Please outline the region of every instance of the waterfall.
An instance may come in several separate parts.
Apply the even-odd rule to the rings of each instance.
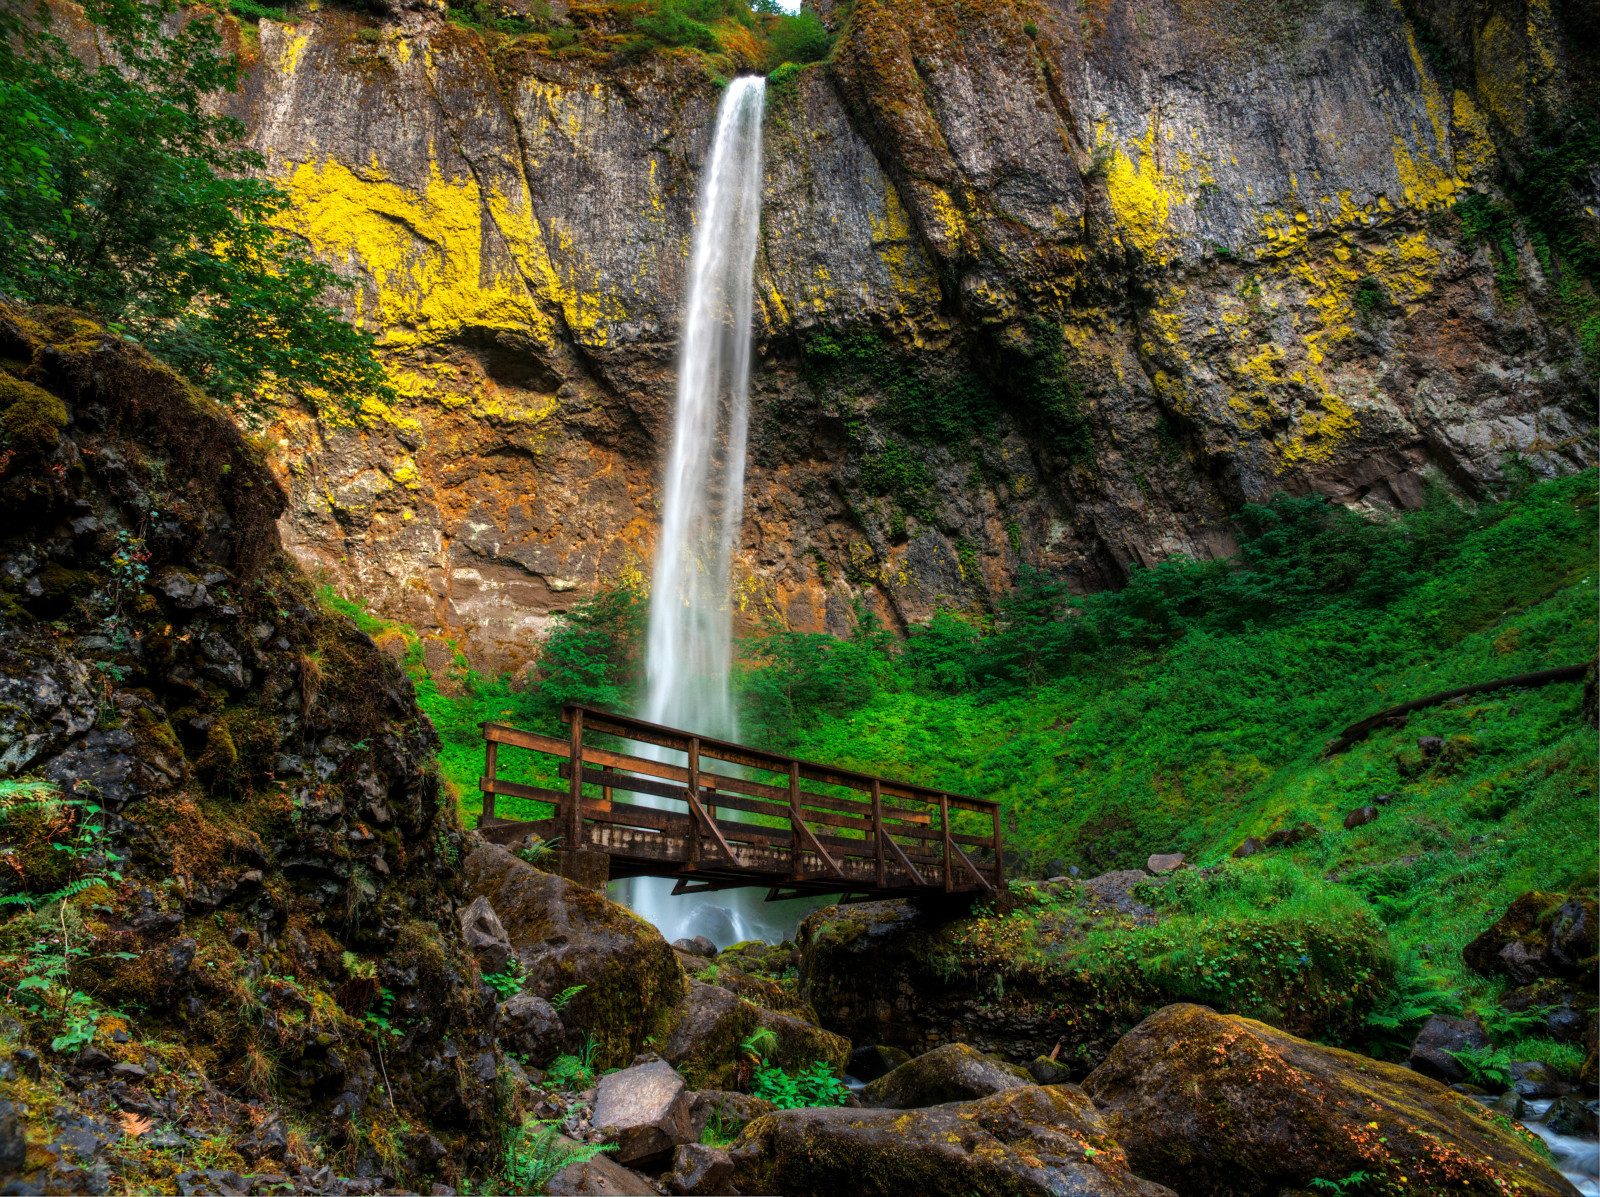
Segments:
[[[730,573],[733,549],[741,527],[747,431],[754,265],[760,221],[761,139],[765,79],[746,76],[731,81],[722,99],[700,199],[683,323],[673,434],[663,484],[662,522],[652,581],[642,718],[719,739],[736,739],[738,726],[730,689],[731,639]],[[703,934],[721,946],[747,938],[779,939],[798,915],[794,903],[764,904],[757,889],[672,897],[667,878],[637,878],[615,884],[615,894],[672,939]]]

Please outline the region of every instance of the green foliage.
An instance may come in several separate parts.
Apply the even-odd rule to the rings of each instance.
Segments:
[[[817,1061],[795,1073],[790,1073],[776,1067],[764,1066],[756,1069],[752,1077],[750,1089],[754,1096],[771,1101],[781,1109],[842,1105],[848,1097],[848,1090],[835,1078],[832,1066],[827,1061]]]
[[[593,1033],[586,1036],[583,1049],[579,1055],[561,1054],[546,1069],[547,1080],[559,1089],[582,1090],[591,1086],[595,1079],[593,1060],[598,1045]]]
[[[282,8],[264,5],[252,0],[230,0],[227,10],[234,15],[253,22],[258,22],[262,19],[268,19],[278,22],[293,23],[297,18],[292,17]]]
[[[715,35],[705,21],[712,13],[708,11],[723,6],[701,0],[668,0],[655,11],[634,18],[634,26],[637,31],[658,44],[671,47],[688,46],[708,52],[716,52],[720,48]],[[707,16],[699,16],[703,11]]]
[[[565,988],[553,997],[550,1001],[551,1006],[558,1012],[566,1008],[575,997],[587,987],[584,983]]]
[[[746,648],[756,666],[744,673],[741,684],[745,725],[755,737],[771,742],[786,742],[802,723],[831,715],[842,715],[869,700],[892,672],[893,636],[879,625],[874,614],[857,605],[855,631],[843,638],[793,631],[774,625]]]
[[[556,1173],[569,1166],[583,1163],[607,1151],[615,1151],[615,1144],[571,1144],[560,1137],[557,1120],[530,1120],[508,1141],[505,1148],[504,1177],[505,1187],[495,1190],[503,1192],[542,1193],[547,1183]]]
[[[1515,214],[1508,205],[1497,203],[1480,194],[1473,194],[1454,204],[1453,212],[1460,219],[1463,233],[1472,244],[1489,244],[1496,256],[1496,283],[1502,297],[1508,298],[1516,292],[1520,283],[1517,267],[1518,260],[1515,233]]]
[[[528,977],[519,957],[512,955],[503,972],[484,974],[483,979],[502,999],[511,997],[521,992],[526,988]]]
[[[1339,1181],[1317,1177],[1309,1182],[1310,1187],[1328,1190],[1342,1197],[1355,1193],[1368,1181],[1375,1179],[1374,1175],[1361,1171],[1355,1171]]]
[[[777,17],[769,33],[772,49],[771,60],[776,64],[805,64],[823,61],[831,51],[834,39],[815,12],[803,11],[795,15],[783,14]]]
[[[1504,1090],[1512,1084],[1513,1078],[1509,1067],[1512,1061],[1506,1049],[1502,1047],[1474,1049],[1450,1053],[1462,1067],[1469,1083],[1491,1091]]]
[[[257,421],[292,398],[355,411],[363,397],[393,395],[366,335],[345,322],[323,297],[342,286],[338,277],[272,224],[289,203],[287,194],[258,176],[265,160],[244,146],[244,126],[215,112],[221,97],[239,88],[244,74],[213,19],[202,13],[164,27],[171,5],[140,0],[89,0],[82,11],[109,52],[88,63],[51,31],[50,12],[43,5],[24,19],[14,8],[0,12],[0,118],[9,135],[0,146],[0,236],[9,250],[0,263],[0,289],[30,302],[71,306],[118,324],[217,398]]]
[[[1530,1061],[1543,1064],[1565,1077],[1572,1078],[1580,1075],[1586,1052],[1581,1045],[1552,1039],[1545,1036],[1518,1039],[1505,1045],[1505,1053],[1514,1061]]]
[[[1396,988],[1373,1003],[1382,1021],[1352,1027],[1351,1040],[1395,1043],[1433,1010],[1488,1005],[1485,981],[1465,971],[1459,951],[1529,888],[1557,892],[1593,882],[1597,735],[1581,721],[1581,684],[1503,691],[1413,713],[1405,728],[1385,727],[1331,761],[1323,748],[1345,726],[1377,711],[1450,688],[1591,659],[1596,651],[1596,473],[1533,483],[1509,500],[1467,507],[1435,494],[1422,511],[1370,522],[1313,498],[1280,499],[1246,510],[1234,524],[1242,552],[1231,562],[1170,561],[1132,574],[1125,590],[1075,599],[1047,579],[1028,581],[992,623],[944,611],[902,644],[859,655],[868,685],[845,671],[839,688],[823,684],[827,640],[753,666],[740,684],[756,710],[777,691],[784,717],[747,720],[748,734],[775,750],[1005,803],[1007,856],[1015,875],[1052,876],[1074,863],[1091,872],[1140,866],[1152,851],[1182,851],[1201,866],[1224,860],[1245,838],[1308,821],[1324,833],[1294,847],[1270,850],[1365,902],[1401,961]],[[1424,735],[1470,745],[1453,759],[1423,759],[1414,745]],[[1381,810],[1377,822],[1346,833],[1344,815],[1370,803]]]
[[[640,588],[624,583],[601,590],[575,606],[553,626],[540,652],[538,695],[554,718],[564,703],[578,703],[618,710],[631,710],[640,662],[640,645],[648,613],[648,597]]]
[[[1555,1007],[1550,1006],[1511,1011],[1499,1005],[1490,1005],[1480,1009],[1477,1013],[1492,1041],[1498,1044],[1522,1037],[1535,1030],[1545,1027],[1547,1016]]]
[[[1407,1055],[1417,1033],[1428,1019],[1438,1014],[1457,1015],[1461,1012],[1461,998],[1457,991],[1447,986],[1443,978],[1420,971],[1415,954],[1411,952],[1402,959],[1386,999],[1366,1016],[1366,1025],[1370,1033],[1368,1049],[1372,1056],[1402,1058]]]
[[[719,1113],[712,1113],[708,1119],[699,1140],[702,1145],[726,1149],[737,1137],[742,1127],[737,1119],[725,1117]]]
[[[1364,324],[1370,325],[1380,310],[1389,300],[1380,280],[1372,276],[1368,276],[1361,279],[1354,289],[1352,300],[1358,316]]]
[[[1018,362],[1014,375],[1022,410],[1044,443],[1065,458],[1079,460],[1092,456],[1093,446],[1080,387],[1072,375],[1066,352],[1062,326],[1037,314],[1030,314],[1024,321],[1032,344],[1032,353]]]

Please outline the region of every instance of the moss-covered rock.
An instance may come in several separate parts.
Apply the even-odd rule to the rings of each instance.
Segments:
[[[60,435],[69,420],[65,405],[57,396],[31,383],[0,373],[0,424],[6,433],[6,446],[18,452],[38,456],[53,450],[60,443]]]
[[[975,1193],[1005,1197],[1058,1197],[1061,1193],[1089,1197],[1170,1197],[1171,1190],[1137,1177],[1088,1098],[1073,1086],[1012,1088],[977,1101],[909,1111],[814,1108],[781,1111],[753,1121],[731,1148],[737,1191],[800,1197],[832,1197],[843,1192],[859,1197],[970,1197]]]
[[[597,1047],[593,1062],[600,1068],[626,1066],[644,1045],[646,1038],[684,994],[684,976],[672,949],[653,926],[623,906],[590,889],[528,865],[498,845],[479,843],[463,863],[463,872],[474,895],[488,898],[531,978],[530,991],[547,999],[575,986],[583,986],[563,1012],[563,1022],[577,1037],[593,1034]]]
[[[871,1108],[916,1108],[946,1103],[972,1100],[1005,1090],[1033,1084],[1032,1078],[1021,1068],[997,1062],[965,1044],[947,1044],[903,1064],[868,1084],[860,1095],[863,1106]]]
[[[1247,1197],[1308,1189],[1312,1181],[1367,1173],[1372,1191],[1435,1195],[1569,1194],[1575,1191],[1550,1164],[1537,1139],[1500,1114],[1404,1068],[1300,1039],[1253,1020],[1226,1016],[1197,1005],[1174,1005],[1161,1010],[1134,1029],[1083,1083],[1138,1174],[1169,1184],[1184,1197],[1224,1193]]]
[[[1483,975],[1503,975],[1514,985],[1530,985],[1546,977],[1586,982],[1593,991],[1597,968],[1596,949],[1600,934],[1600,909],[1593,894],[1562,895],[1534,891],[1521,895],[1494,924],[1464,947],[1462,955],[1468,966]]]
[[[694,1088],[734,1088],[751,1055],[758,1054],[777,1066],[794,1071],[820,1060],[841,1073],[851,1053],[848,1040],[791,1015],[759,1007],[725,988],[691,980],[685,994],[652,1038],[659,1053],[685,1076]],[[760,1029],[771,1033],[759,1049],[746,1052],[742,1046]]]

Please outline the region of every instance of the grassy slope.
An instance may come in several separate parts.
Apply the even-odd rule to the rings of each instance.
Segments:
[[[1596,734],[1580,722],[1581,684],[1512,691],[1416,714],[1404,730],[1386,730],[1338,758],[1323,760],[1322,747],[1342,726],[1385,707],[1457,686],[1592,659],[1596,648],[1595,476],[1591,473],[1536,487],[1498,520],[1468,536],[1426,583],[1384,608],[1334,604],[1296,623],[1236,635],[1190,634],[1159,659],[1113,676],[1081,676],[1000,701],[885,691],[849,716],[819,720],[794,745],[801,754],[1005,801],[1009,841],[1030,854],[1035,874],[1078,863],[1089,872],[1139,865],[1150,852],[1182,850],[1200,865],[1224,859],[1246,836],[1305,821],[1324,829],[1322,838],[1280,854],[1352,888],[1376,906],[1400,952],[1412,950],[1471,992],[1485,987],[1462,973],[1458,949],[1529,888],[1563,890],[1596,884]],[[1420,736],[1462,737],[1451,751],[1461,762],[1425,768],[1414,746]],[[1343,816],[1383,792],[1396,795],[1374,824],[1346,833]]]

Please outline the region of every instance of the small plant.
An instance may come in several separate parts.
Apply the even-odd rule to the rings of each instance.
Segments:
[[[1355,1192],[1372,1177],[1367,1173],[1357,1170],[1341,1180],[1333,1180],[1322,1178],[1314,1178],[1309,1183],[1311,1187],[1328,1190],[1343,1197],[1347,1194],[1351,1194]]]
[[[584,983],[566,988],[552,998],[550,1004],[558,1012],[565,1009],[578,994],[588,987]]]
[[[527,975],[520,959],[514,955],[509,960],[504,971],[484,975],[483,980],[503,998],[511,997],[523,991],[527,982]]]
[[[594,1081],[593,1058],[597,1049],[597,1043],[592,1033],[586,1036],[583,1050],[579,1055],[564,1054],[557,1057],[546,1070],[547,1078],[559,1088],[573,1090],[587,1089]]]
[[[721,1113],[712,1113],[708,1119],[699,1141],[703,1145],[719,1148],[725,1148],[735,1140],[741,1128],[737,1119],[725,1118]]]
[[[717,963],[713,962],[695,974],[695,979],[703,983],[716,984],[720,976],[720,967]]]
[[[1376,1058],[1405,1055],[1422,1024],[1437,1014],[1460,1014],[1461,999],[1454,989],[1444,988],[1442,979],[1406,969],[1397,976],[1389,999],[1366,1017],[1365,1023],[1372,1034],[1369,1050]]]
[[[771,1101],[781,1109],[842,1105],[848,1097],[848,1091],[835,1077],[831,1066],[825,1061],[816,1061],[793,1075],[779,1068],[764,1066],[756,1070],[751,1085],[752,1095]]]
[[[1547,1018],[1557,1007],[1547,1006],[1518,1011],[1510,1011],[1498,1006],[1489,1006],[1477,1012],[1492,1041],[1498,1044],[1525,1036],[1532,1032],[1544,1029],[1547,1025]]]
[[[543,1191],[550,1178],[567,1166],[585,1162],[604,1152],[615,1150],[615,1145],[582,1144],[574,1145],[566,1142],[559,1135],[556,1120],[539,1120],[525,1124],[506,1146],[505,1173],[506,1191],[534,1193]]]
[[[1510,1061],[1505,1048],[1482,1048],[1450,1053],[1462,1067],[1469,1083],[1493,1091],[1504,1090],[1512,1084],[1513,1078],[1509,1068]]]
[[[1372,276],[1368,276],[1360,280],[1354,290],[1353,301],[1357,313],[1363,324],[1370,326],[1380,310],[1388,301],[1388,297],[1380,281]]]

